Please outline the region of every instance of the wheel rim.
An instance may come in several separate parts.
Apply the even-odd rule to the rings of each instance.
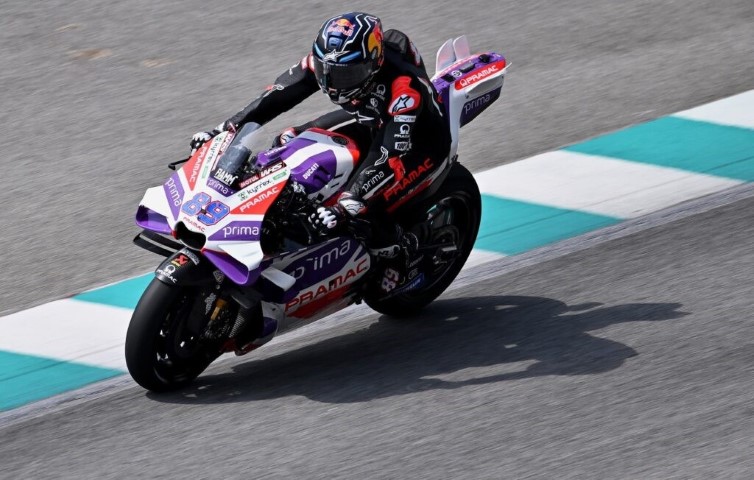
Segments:
[[[162,323],[155,336],[155,358],[154,369],[156,374],[167,383],[174,383],[192,379],[202,357],[202,348],[197,337],[191,334],[186,327],[187,320],[192,310],[194,296],[192,291],[185,291],[176,299],[168,310]]]
[[[465,260],[476,229],[470,197],[462,192],[455,192],[434,203],[427,211],[430,216],[434,215],[429,225],[428,243],[438,245],[453,243],[457,249],[456,254],[449,260],[436,261],[435,258],[439,256],[440,248],[426,253],[430,260],[426,263],[425,274],[428,278],[424,284],[415,294],[419,294],[423,291],[429,290],[445,279],[446,275],[452,271],[455,276],[459,261],[462,265]]]

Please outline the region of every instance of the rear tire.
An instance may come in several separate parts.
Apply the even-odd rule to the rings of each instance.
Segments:
[[[145,389],[155,392],[165,392],[179,389],[189,384],[200,374],[220,355],[219,348],[203,341],[188,331],[187,320],[197,297],[196,288],[170,286],[155,278],[151,282],[137,305],[130,322],[126,336],[125,349],[126,364],[133,379]]]
[[[396,317],[407,317],[415,315],[445,291],[459,273],[466,261],[474,245],[479,228],[481,217],[481,196],[475,180],[470,172],[463,166],[456,163],[443,184],[434,195],[418,204],[409,207],[412,213],[400,222],[407,228],[425,222],[428,214],[434,208],[442,209],[441,216],[446,222],[433,221],[430,227],[430,238],[428,243],[440,243],[452,240],[458,249],[457,256],[424,272],[427,278],[420,288],[386,298],[377,287],[365,295],[365,302],[377,312]],[[424,255],[432,255],[431,251]]]

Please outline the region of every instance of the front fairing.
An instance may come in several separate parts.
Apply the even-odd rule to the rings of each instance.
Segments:
[[[283,161],[274,161],[275,151],[265,152],[265,158],[274,160],[265,167],[252,174],[245,168],[259,149],[258,142],[268,140],[258,125],[250,124],[237,133],[222,132],[201,148],[161,186],[148,189],[137,210],[136,223],[142,228],[173,236],[192,249],[200,250],[220,271],[237,284],[248,285],[256,281],[265,256],[260,243],[264,215],[283,190],[290,176],[290,170]]]

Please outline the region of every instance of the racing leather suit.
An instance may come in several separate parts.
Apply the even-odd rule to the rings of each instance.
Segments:
[[[297,133],[311,127],[335,130],[354,139],[360,147],[363,158],[347,187],[353,196],[363,200],[366,208],[363,213],[379,224],[390,225],[386,215],[428,186],[431,177],[446,159],[450,148],[450,133],[443,111],[419,53],[405,34],[396,30],[387,30],[384,35],[384,61],[372,81],[369,90],[357,100],[341,105],[342,109],[324,115],[311,122],[293,128]],[[251,121],[263,124],[295,106],[320,89],[315,77],[311,53],[278,77],[273,85],[246,107],[228,120],[237,127]]]

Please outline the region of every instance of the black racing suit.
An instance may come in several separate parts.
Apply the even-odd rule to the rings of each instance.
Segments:
[[[341,105],[342,109],[326,114],[311,122],[294,128],[297,133],[314,126],[338,131],[353,138],[361,148],[363,158],[347,189],[366,203],[366,215],[382,224],[385,215],[427,186],[427,180],[447,157],[450,147],[451,136],[443,111],[419,54],[406,35],[396,30],[387,30],[384,35],[384,62],[373,80],[369,92],[357,100]],[[310,54],[277,78],[274,84],[245,108],[228,120],[237,126],[251,121],[263,124],[295,106],[319,89]]]

